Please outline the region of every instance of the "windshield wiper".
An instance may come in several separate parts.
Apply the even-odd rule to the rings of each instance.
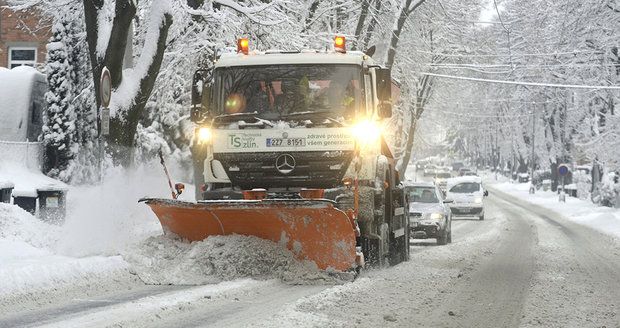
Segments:
[[[327,114],[331,114],[332,112],[328,110],[322,110],[320,111],[311,111],[297,112],[285,114],[281,115],[281,118],[285,119],[305,117],[307,118],[314,117],[318,116],[319,117],[327,120],[333,123],[337,124],[341,126],[345,125],[341,122],[331,117],[325,115]]]
[[[232,121],[247,118],[257,118],[258,113],[256,112],[247,112],[245,113],[237,113],[223,114],[219,115],[214,118],[214,121]]]

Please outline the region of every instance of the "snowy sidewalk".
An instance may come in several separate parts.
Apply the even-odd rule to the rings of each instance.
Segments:
[[[620,239],[620,210],[596,205],[590,201],[566,196],[566,203],[559,202],[559,197],[557,193],[550,191],[537,190],[535,194],[529,195],[529,183],[496,182],[488,178],[486,184],[492,188],[515,197],[532,204],[538,205],[559,214],[572,222],[583,225]]]

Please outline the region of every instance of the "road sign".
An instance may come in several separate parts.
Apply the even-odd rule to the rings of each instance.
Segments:
[[[107,108],[109,105],[111,97],[111,78],[109,70],[105,67],[104,67],[101,74],[100,81],[100,86],[99,90],[101,99],[101,103],[102,107]]]
[[[559,176],[563,177],[566,176],[569,172],[570,171],[568,166],[565,164],[560,164],[558,167],[558,172]]]
[[[101,134],[104,135],[109,135],[110,127],[110,112],[109,108],[103,108],[101,112]]]

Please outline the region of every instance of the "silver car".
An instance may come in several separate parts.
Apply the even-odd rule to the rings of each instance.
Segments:
[[[447,180],[447,193],[446,198],[452,201],[450,205],[452,213],[456,216],[477,216],[480,220],[484,220],[485,210],[485,197],[488,196],[488,192],[484,189],[481,178],[476,176],[464,176]]]
[[[419,183],[410,183],[405,185],[406,194],[408,198],[409,206],[409,216],[411,235],[413,239],[420,239],[435,238],[438,245],[444,245],[451,242],[451,224],[452,220],[449,206],[443,199],[443,194],[434,183],[421,182]]]

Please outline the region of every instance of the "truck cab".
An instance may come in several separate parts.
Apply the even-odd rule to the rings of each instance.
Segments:
[[[392,81],[389,70],[381,67],[366,53],[345,50],[343,38],[336,37],[333,51],[249,51],[247,39],[239,40],[237,53],[222,54],[210,68],[196,70],[193,84],[192,119],[197,125],[193,146],[196,183],[205,182],[196,198],[206,200],[247,199],[249,193],[260,194],[273,198],[304,197],[310,194],[335,201],[342,210],[355,209],[361,232],[362,247],[376,247],[375,260],[380,262],[389,255],[390,241],[400,237],[401,258],[408,256],[408,233],[403,190],[399,188],[400,179],[395,169],[394,157],[383,135],[384,120],[392,115]],[[364,240],[373,245],[364,245]]]

